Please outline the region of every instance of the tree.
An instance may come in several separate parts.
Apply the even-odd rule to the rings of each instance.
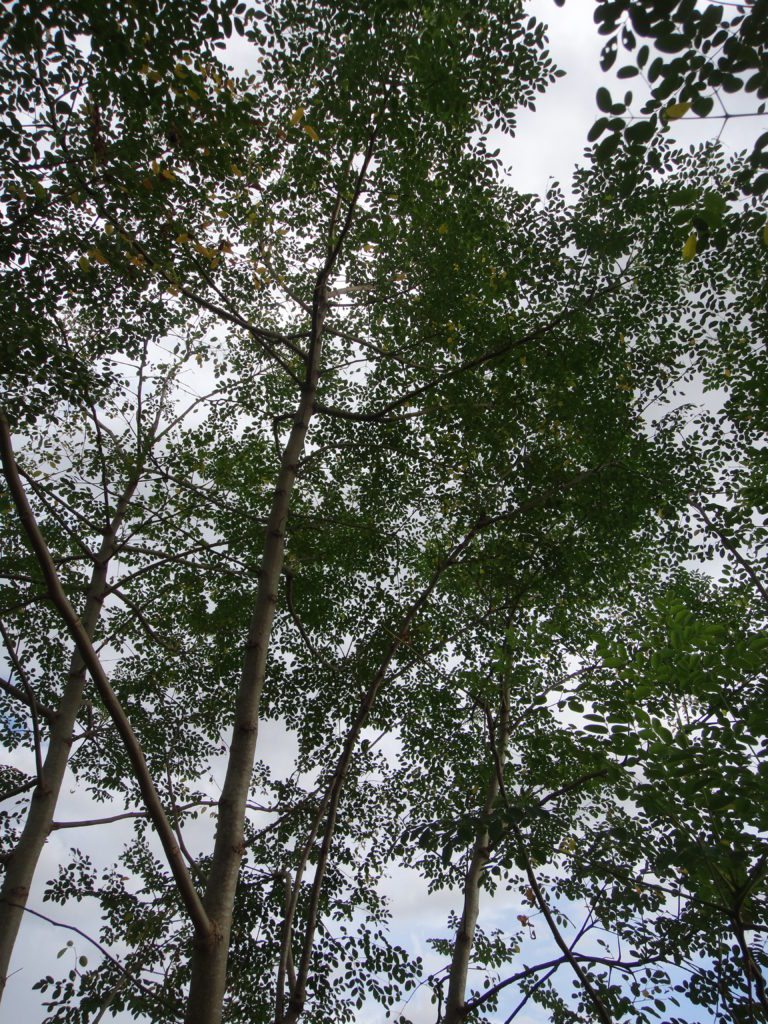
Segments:
[[[398,865],[415,868],[431,889],[455,885],[463,895],[449,935],[434,942],[447,967],[429,976],[441,1020],[484,1019],[508,1000],[539,1000],[554,1021],[650,1019],[676,987],[724,1020],[766,1011],[761,948],[747,935],[759,925],[765,878],[761,840],[735,842],[760,789],[758,703],[765,676],[762,535],[750,516],[762,496],[751,376],[764,332],[765,253],[759,202],[736,203],[733,181],[743,165],[710,147],[685,156],[659,138],[581,171],[573,205],[554,187],[543,202],[510,189],[486,143],[490,127],[513,130],[515,106],[529,105],[555,76],[542,27],[511,2],[476,3],[229,6],[15,8],[2,15],[19,89],[4,90],[7,215],[13,255],[7,299],[9,366],[0,445],[11,515],[4,520],[5,738],[36,752],[36,776],[10,780],[9,797],[32,791],[21,836],[8,835],[0,948],[8,961],[38,854],[55,820],[55,804],[77,721],[82,727],[69,767],[98,799],[118,800],[136,829],[118,864],[102,878],[79,850],[47,888],[50,901],[94,900],[102,910],[101,960],[40,981],[52,1020],[82,1021],[120,1008],[156,1021],[351,1019],[368,995],[390,1008],[418,982],[420,964],[388,938],[380,878]],[[295,771],[284,779],[256,760],[259,722],[275,719],[297,740]],[[678,206],[717,197],[723,244],[689,252]],[[488,935],[478,927],[482,892],[504,886],[524,897],[519,929]],[[701,375],[733,384],[721,415],[692,415],[679,390]],[[236,80],[216,57],[215,44],[234,29],[254,46],[260,70]],[[702,542],[730,553],[734,577],[710,588],[684,567]],[[519,947],[540,916],[559,952],[533,964]],[[184,829],[213,801],[216,820],[203,850],[190,849]],[[183,395],[190,357],[210,382],[207,399]],[[715,673],[707,659],[725,636],[738,653]],[[679,794],[670,764],[710,779]],[[218,799],[204,786],[220,749],[226,765]],[[555,985],[561,967],[574,974],[574,995]],[[703,853],[724,838],[735,845],[730,855]],[[620,843],[625,856],[606,864],[606,843]],[[44,360],[45,378],[27,372],[31,358]],[[669,912],[668,893],[685,902],[685,912]]]

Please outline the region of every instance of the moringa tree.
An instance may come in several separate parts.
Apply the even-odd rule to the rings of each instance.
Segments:
[[[55,819],[56,791],[48,792],[42,748],[65,750],[75,724],[56,712],[66,642],[88,674],[86,740],[70,762],[80,783],[121,807],[80,829],[132,820],[136,831],[115,868],[102,877],[80,852],[47,887],[49,900],[92,900],[102,909],[101,961],[42,981],[51,1019],[79,1021],[122,1009],[154,1021],[352,1019],[368,995],[391,1008],[420,975],[418,961],[386,936],[382,876],[413,867],[431,890],[454,885],[461,893],[450,932],[434,944],[446,967],[427,976],[442,1020],[454,1022],[539,1000],[555,1021],[649,1019],[677,985],[719,1016],[717,961],[742,1012],[761,1013],[760,952],[748,938],[764,879],[758,840],[733,854],[746,872],[708,914],[712,866],[691,872],[689,836],[715,833],[720,789],[687,796],[682,816],[674,789],[647,790],[689,738],[695,770],[729,756],[734,836],[758,757],[737,742],[764,680],[759,573],[745,545],[761,541],[749,514],[760,487],[712,511],[732,459],[755,462],[755,430],[737,411],[763,331],[764,210],[737,203],[732,181],[740,166],[710,150],[683,156],[656,140],[647,159],[631,147],[580,174],[572,205],[554,188],[543,201],[512,191],[487,141],[556,76],[541,27],[512,1],[475,3],[151,7],[17,6],[3,15],[15,81],[4,93],[8,228],[14,247],[6,303],[10,357],[1,449],[10,505],[8,552],[8,736],[40,752],[32,806],[46,797],[45,829],[77,824]],[[649,664],[644,637],[665,631],[665,608],[689,616],[686,655],[704,658],[711,637],[740,635],[748,654],[705,682],[680,657]],[[693,508],[711,541],[736,552],[737,577],[711,599],[682,574],[701,539],[681,518]],[[183,382],[173,359],[193,354],[216,402],[183,427],[163,380]],[[674,211],[692,195],[728,221],[725,244],[692,254]],[[294,770],[284,778],[256,758],[258,724],[271,718],[296,742]],[[490,934],[479,928],[482,893],[503,885],[526,901],[514,928]],[[680,390],[703,374],[734,388],[719,422],[689,411]],[[117,603],[95,633],[84,606],[79,558],[96,566]],[[234,28],[253,49],[254,71],[237,80],[216,57],[215,42]],[[532,962],[520,945],[540,918],[558,952]],[[41,439],[65,416],[66,471],[58,476]],[[95,548],[102,518],[121,566],[117,576]],[[607,842],[625,844],[618,889],[604,857]],[[129,519],[117,525],[121,479],[136,480]],[[714,690],[729,710],[715,736],[706,717]],[[737,955],[712,940],[712,915],[737,938]],[[213,800],[217,808],[209,836],[191,822]],[[8,882],[6,918],[17,923],[23,903]],[[18,704],[38,712],[37,679],[46,707],[25,729]],[[675,917],[667,902],[677,894],[688,910]],[[20,604],[32,600],[41,612],[20,619]],[[74,324],[76,345],[53,341]],[[44,360],[45,378],[27,371],[32,359]],[[706,632],[714,608],[721,633]]]

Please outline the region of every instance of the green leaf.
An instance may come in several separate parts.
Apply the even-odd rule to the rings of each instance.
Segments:
[[[596,101],[599,108],[602,112],[610,113],[612,108],[613,104],[609,91],[604,87],[600,87],[597,91],[596,96]]]
[[[588,141],[592,142],[596,141],[605,130],[608,124],[609,120],[608,118],[599,118],[593,125],[590,130],[587,137]]]
[[[655,132],[655,123],[650,119],[633,122],[626,130],[626,138],[630,143],[643,145],[650,141]]]

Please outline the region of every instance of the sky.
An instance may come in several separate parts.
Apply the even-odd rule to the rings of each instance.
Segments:
[[[588,131],[597,116],[594,95],[598,86],[613,84],[599,69],[600,40],[592,20],[593,0],[568,0],[561,10],[550,0],[536,0],[528,9],[550,25],[550,49],[557,65],[567,71],[539,101],[536,112],[520,111],[516,138],[497,140],[511,182],[522,191],[543,194],[553,179],[561,182],[567,191],[573,167],[582,161]],[[39,995],[31,991],[32,983],[45,973],[56,973],[74,957],[83,954],[92,959],[96,952],[77,936],[26,915],[3,1005],[3,1020],[36,1023],[44,1018]],[[54,876],[70,845],[77,845],[104,866],[112,862],[129,829],[119,824],[75,832],[60,830],[51,835],[41,860],[29,906],[96,936],[99,921],[87,903],[62,908],[42,901],[42,882]],[[396,923],[391,937],[432,966],[440,966],[426,944],[431,935],[444,935],[447,912],[459,906],[455,894],[441,893],[427,897],[421,884],[404,871],[385,883]],[[257,757],[287,772],[291,768],[290,745],[279,726],[268,722],[260,733]],[[487,931],[526,909],[510,893],[482,903],[481,924]],[[87,818],[95,809],[87,794],[77,792],[70,778],[65,784],[57,819],[63,821]],[[734,151],[750,145],[757,133],[757,122],[745,118],[729,122],[722,133],[723,144]],[[680,142],[693,143],[714,135],[713,121],[703,126],[678,121],[673,128]],[[416,1024],[432,1023],[435,1015],[426,987],[414,999],[408,1009]],[[236,41],[228,54],[237,71],[246,69],[248,60],[246,46]],[[383,1023],[383,1012],[365,1009],[360,1024]],[[29,770],[29,757],[14,753],[5,760]],[[517,1018],[519,1024],[542,1024],[544,1018],[535,1013]],[[555,949],[540,938],[535,955],[544,958]],[[71,938],[75,943],[58,962],[55,957]],[[195,828],[184,835],[192,849],[195,845]],[[111,813],[110,806],[100,805],[94,812],[100,816]],[[206,821],[199,824],[201,841]]]

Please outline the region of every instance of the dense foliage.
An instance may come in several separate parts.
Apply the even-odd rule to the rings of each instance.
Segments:
[[[0,608],[0,735],[15,759],[3,769],[0,973],[5,978],[25,912],[73,926],[78,902],[92,908],[95,930],[37,980],[49,1021],[80,1023],[120,1013],[155,1022],[353,1020],[368,1012],[419,1021],[512,1021],[525,1010],[551,1022],[768,1021],[765,980],[768,878],[766,460],[766,215],[755,156],[726,156],[715,142],[682,153],[670,143],[658,113],[678,86],[654,94],[643,132],[605,118],[611,141],[575,175],[572,201],[554,185],[543,199],[513,190],[489,142],[558,77],[542,26],[514,1],[195,3],[68,2],[7,5],[0,17],[6,52],[0,95],[4,268]],[[453,896],[455,905],[424,966],[385,898],[386,879]],[[72,853],[28,903],[35,869],[48,835],[73,827]],[[55,811],[66,772],[104,811],[90,821],[67,822]],[[762,53],[761,22],[732,20],[734,75]],[[689,73],[710,14],[684,9],[675,22]],[[118,826],[114,864],[105,869],[88,855],[88,834]],[[251,48],[250,71],[238,78],[220,56],[228,36]],[[598,18],[609,33],[624,13],[646,25],[635,4],[600,4]],[[685,78],[693,112],[718,80]],[[281,738],[272,764],[256,740],[260,722]],[[663,54],[668,24],[655,15],[646,26]],[[504,927],[483,926],[487,906],[503,913]]]

